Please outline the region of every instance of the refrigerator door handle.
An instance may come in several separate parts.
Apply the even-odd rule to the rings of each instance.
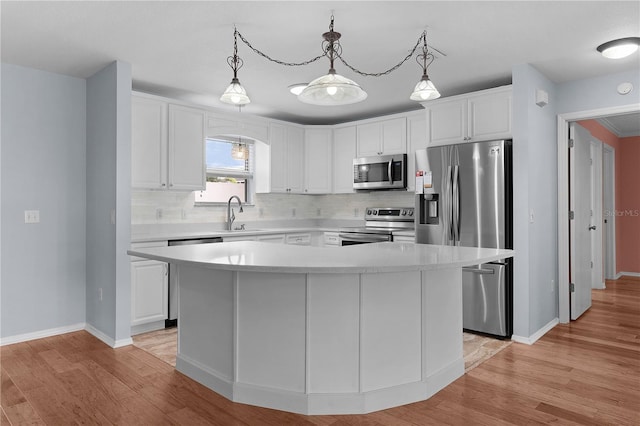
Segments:
[[[457,244],[460,240],[460,207],[459,184],[459,166],[457,165],[452,169],[454,170],[453,177],[453,230],[454,240]]]
[[[466,272],[470,272],[476,274],[495,274],[495,269],[481,268],[464,267],[463,266],[462,271]]]
[[[448,196],[448,202],[446,206],[447,212],[448,224],[447,222],[448,230],[448,239],[454,243],[455,243],[455,238],[453,224],[453,209],[452,202],[453,204],[452,181],[452,166],[449,165],[447,168],[447,173],[446,186],[445,191]]]

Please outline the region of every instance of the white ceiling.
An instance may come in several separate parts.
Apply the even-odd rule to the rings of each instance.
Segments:
[[[437,58],[429,69],[429,75],[444,97],[510,83],[512,66],[528,62],[557,83],[640,68],[639,54],[620,60],[605,59],[595,50],[599,44],[614,39],[640,35],[640,1],[500,1],[496,2],[430,1],[301,1],[259,1],[71,2],[53,2],[1,1],[2,61],[69,75],[86,78],[116,59],[132,63],[134,89],[221,108],[234,109],[220,102],[219,97],[233,77],[226,60],[233,50],[233,24],[257,48],[278,59],[298,62],[321,54],[321,34],[327,31],[332,10],[335,16],[335,30],[342,33],[343,56],[359,69],[369,72],[383,71],[403,59],[426,27],[429,44],[446,54]],[[250,113],[307,124],[332,123],[421,108],[407,98],[422,72],[413,59],[388,76],[375,78],[356,75],[339,62],[335,63],[337,72],[357,81],[370,95],[363,103],[339,107],[304,105],[286,91],[288,85],[312,80],[328,71],[328,60],[324,59],[305,67],[286,67],[269,62],[239,43],[239,54],[246,64],[238,74],[253,102],[243,109]]]

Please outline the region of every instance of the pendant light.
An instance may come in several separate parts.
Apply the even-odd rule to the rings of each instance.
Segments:
[[[327,74],[317,78],[310,82],[298,96],[298,99],[302,102],[315,105],[331,106],[352,104],[363,101],[367,98],[367,93],[355,82],[337,73],[334,68],[334,62],[341,52],[341,47],[339,41],[341,34],[333,30],[334,26],[334,18],[332,15],[328,33],[327,31],[322,35],[324,39],[323,46],[325,54],[330,59],[330,68]]]
[[[243,62],[237,53],[237,37],[238,31],[234,27],[234,51],[233,56],[229,56],[227,59],[228,64],[233,70],[233,77],[230,84],[220,98],[221,101],[232,105],[241,106],[250,103],[250,100],[244,88],[237,77],[237,71],[243,66]]]
[[[416,101],[424,101],[436,99],[441,96],[428,76],[427,71],[428,66],[432,63],[435,58],[428,50],[426,35],[426,30],[422,36],[423,44],[422,49],[422,53],[417,56],[416,59],[418,63],[423,68],[423,74],[421,80],[416,85],[410,96],[410,99]]]

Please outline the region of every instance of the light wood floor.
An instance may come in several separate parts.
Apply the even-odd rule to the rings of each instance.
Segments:
[[[134,346],[112,349],[84,331],[1,347],[1,402],[0,424],[20,425],[24,424],[219,425],[284,425],[362,426],[413,425],[522,425],[526,424],[591,425],[640,425],[640,278],[624,278],[607,284],[607,290],[593,290],[593,306],[576,322],[557,326],[532,346],[514,343],[474,369],[426,401],[364,415],[352,416],[304,416],[233,403],[178,373],[169,364]]]

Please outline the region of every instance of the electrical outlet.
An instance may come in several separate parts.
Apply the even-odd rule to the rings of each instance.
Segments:
[[[39,223],[40,221],[40,214],[39,210],[25,210],[24,213],[24,222],[27,223]]]
[[[156,219],[159,220],[162,218],[163,214],[163,212],[161,208],[157,208],[156,211]]]
[[[296,215],[296,208],[292,208],[292,217],[295,217]]]
[[[102,301],[103,299],[103,292],[102,288],[99,288],[98,291],[98,295],[99,301]]]

